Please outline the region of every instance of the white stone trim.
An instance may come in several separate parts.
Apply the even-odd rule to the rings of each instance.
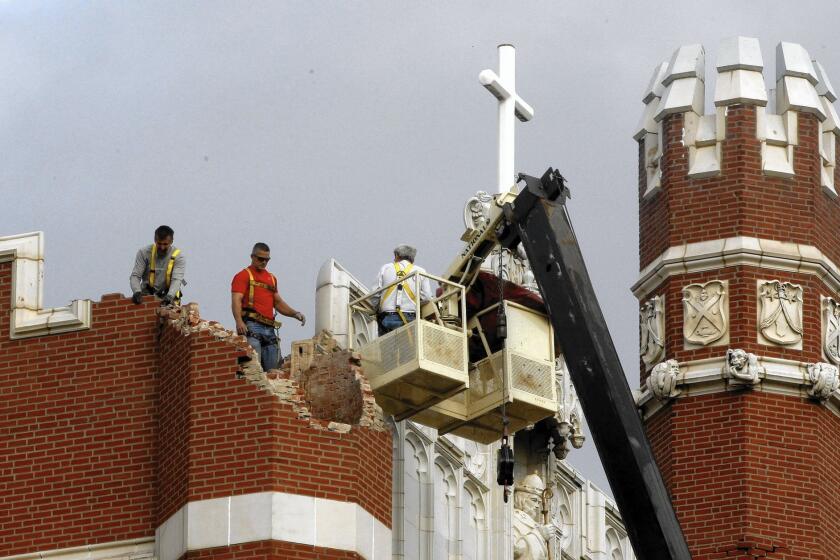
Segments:
[[[678,399],[687,397],[726,392],[740,392],[748,390],[806,398],[812,397],[809,392],[813,384],[809,376],[808,363],[794,360],[770,357],[758,357],[760,382],[750,387],[729,379],[725,371],[726,363],[726,355],[717,357],[681,362],[675,388],[679,392],[674,398]],[[641,409],[644,420],[652,417],[670,401],[659,399],[646,387],[639,391],[635,391],[636,404]],[[840,390],[835,390],[824,402],[825,406],[836,415],[840,416]]]
[[[0,262],[12,262],[12,273],[10,327],[10,339],[18,339],[86,329],[91,327],[91,300],[76,300],[66,307],[43,309],[43,285],[44,237],[42,231],[0,238]]]
[[[116,560],[144,560],[153,558],[155,551],[155,538],[150,536],[113,542],[92,544],[74,547],[34,552],[2,557],[0,560]]]
[[[640,300],[644,298],[665,280],[671,276],[738,266],[751,266],[768,269],[805,274],[812,274],[823,280],[832,292],[840,292],[840,268],[818,249],[808,245],[739,236],[729,238],[689,243],[670,247],[656,258],[641,271],[638,281],[631,287],[631,291]]]
[[[189,502],[164,522],[155,532],[155,551],[158,560],[176,560],[188,551],[257,541],[274,540],[352,551],[369,560],[391,560],[392,531],[358,504],[279,492],[261,492],[249,494]]]

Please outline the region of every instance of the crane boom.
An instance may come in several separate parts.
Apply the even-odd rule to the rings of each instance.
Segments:
[[[498,242],[510,249],[521,243],[525,250],[554,328],[556,340],[561,347],[597,449],[636,554],[642,560],[690,560],[691,556],[654,457],[608,329],[602,314],[565,206],[568,193],[561,175],[550,168],[541,178],[519,175],[527,186],[515,199],[503,205],[504,220],[500,220],[501,231],[497,235]]]

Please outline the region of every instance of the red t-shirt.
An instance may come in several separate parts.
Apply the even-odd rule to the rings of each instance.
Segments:
[[[250,278],[247,270],[250,269],[255,281],[264,283],[267,285],[276,287],[276,281],[273,275],[266,270],[260,271],[250,266],[235,275],[232,281],[231,290],[234,293],[239,293],[243,294],[242,304],[243,308],[249,307],[254,309],[261,315],[268,318],[274,318],[274,292],[259,286],[254,286],[253,291],[253,301],[249,301],[249,286]]]

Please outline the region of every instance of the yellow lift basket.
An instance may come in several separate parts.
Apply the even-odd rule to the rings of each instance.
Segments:
[[[487,356],[477,361],[470,369],[468,390],[414,415],[413,421],[438,429],[441,435],[450,433],[481,443],[489,443],[499,439],[503,433],[502,404],[509,421],[508,430],[509,434],[556,413],[558,409],[555,376],[555,361],[553,328],[546,315],[511,301],[504,300],[483,310],[470,319],[469,330],[478,334]],[[487,313],[498,313],[498,305],[503,305],[507,321],[507,337],[502,344],[502,348],[492,352],[481,326],[480,318]]]
[[[463,319],[466,315],[464,286],[429,274],[414,271],[406,277],[349,303],[350,327],[349,340],[353,340],[352,315],[359,312],[373,317],[378,312],[372,302],[398,284],[409,283],[418,298],[421,293],[420,286],[423,276],[440,285],[440,294],[421,304],[416,319],[355,349],[361,356],[361,362],[377,401],[385,413],[393,415],[396,420],[403,420],[467,389],[469,385],[468,374],[467,330]]]

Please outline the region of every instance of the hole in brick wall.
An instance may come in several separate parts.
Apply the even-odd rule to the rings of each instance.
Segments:
[[[314,355],[312,367],[300,373],[300,381],[312,418],[322,420],[354,425],[361,420],[363,409],[363,399],[361,385],[350,362],[351,353],[346,350],[328,354]]]

